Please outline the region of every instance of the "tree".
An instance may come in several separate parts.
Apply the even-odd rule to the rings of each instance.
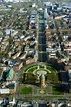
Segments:
[[[53,43],[52,48],[55,48],[57,46],[54,44]]]
[[[56,53],[56,55],[59,59],[60,58],[60,54],[58,50]]]
[[[56,73],[49,73],[47,76],[47,81],[48,81],[54,84],[54,83],[58,83],[59,82],[58,77]]]
[[[6,32],[4,30],[3,35],[6,36]]]
[[[27,83],[35,84],[36,83],[36,79],[38,78],[35,77],[37,76],[32,73],[27,73],[23,75],[24,79],[23,77],[24,81],[22,82]]]

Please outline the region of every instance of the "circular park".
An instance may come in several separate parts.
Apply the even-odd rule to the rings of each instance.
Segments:
[[[24,82],[21,82],[25,84],[22,86],[22,89],[23,90],[19,89],[22,90],[20,91],[24,90],[25,86],[28,88],[31,87],[32,89],[32,93],[38,93],[36,94],[40,93],[38,94],[43,93],[49,93],[47,94],[52,93],[56,92],[55,93],[59,92],[60,93],[59,91],[55,90],[55,88],[53,87],[54,85],[59,83],[58,77],[57,74],[58,73],[56,69],[53,68],[50,64],[44,63],[34,63],[36,64],[29,65],[25,67],[23,71],[22,80]],[[52,83],[53,85],[53,86],[51,85]],[[23,92],[21,92],[21,93],[25,93]],[[27,85],[28,83],[28,87]],[[36,87],[36,91],[35,89]]]
[[[23,70],[22,81],[23,81],[23,83],[27,83],[27,84],[36,84],[36,83],[43,84],[44,86],[45,81],[50,83],[50,82],[54,82],[55,83],[56,81],[58,81],[58,77],[57,77],[57,70],[53,68],[51,65],[45,63],[35,63],[35,64],[30,65],[24,68],[24,70]],[[44,80],[43,79],[44,79]],[[44,81],[44,82],[43,81]]]
[[[39,63],[41,64],[36,63],[38,64],[33,64],[28,66],[24,68],[23,73],[33,73],[35,75],[42,74],[46,75],[44,74],[52,73],[56,73],[57,71],[52,67],[50,66],[52,65],[46,64]]]

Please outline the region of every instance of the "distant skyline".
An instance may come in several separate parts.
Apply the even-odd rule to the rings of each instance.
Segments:
[[[31,0],[0,0],[2,2],[29,2]]]

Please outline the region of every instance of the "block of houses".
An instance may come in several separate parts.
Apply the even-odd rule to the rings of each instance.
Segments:
[[[10,94],[14,94],[16,91],[16,82],[14,81],[10,82],[5,82],[1,88],[0,86],[0,94],[3,95]]]
[[[11,57],[14,59],[16,59],[18,57],[20,57],[18,56],[22,53],[21,52],[17,52],[14,56]]]

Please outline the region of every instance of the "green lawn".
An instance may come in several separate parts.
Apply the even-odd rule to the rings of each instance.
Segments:
[[[38,64],[34,64],[27,66],[24,70],[23,72],[29,71],[27,72],[33,72],[35,69],[37,72]],[[46,64],[45,66],[46,66],[46,70],[48,73],[48,70],[52,72],[56,72],[56,70],[52,67],[50,65]],[[42,70],[40,69],[45,70],[45,68],[43,65],[39,65],[39,70]]]
[[[32,72],[37,69],[37,66],[33,66],[35,67],[31,67],[28,71],[28,72]]]
[[[26,87],[22,86],[21,88],[20,86],[20,94],[32,94],[32,87]]]
[[[55,95],[63,95],[65,93],[62,91],[60,91],[53,87],[52,89],[52,93]]]
[[[46,69],[52,72],[56,72],[56,70],[54,68],[50,66],[46,66]]]
[[[39,65],[39,68],[43,68],[44,70],[44,66],[43,65]]]
[[[32,68],[38,64],[32,64],[34,65],[30,65],[25,68],[23,72],[25,72],[29,69]]]

